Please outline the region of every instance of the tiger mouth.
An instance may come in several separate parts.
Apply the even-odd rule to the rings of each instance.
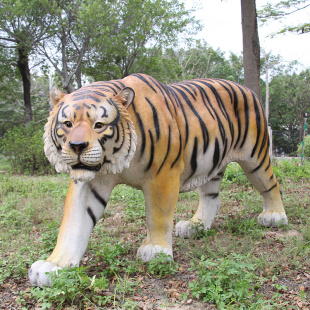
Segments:
[[[84,170],[95,171],[99,171],[101,168],[101,164],[99,164],[96,166],[88,166],[81,163],[71,166],[73,170],[83,169]]]

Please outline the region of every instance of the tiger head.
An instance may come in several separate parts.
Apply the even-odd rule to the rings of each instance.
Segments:
[[[135,154],[137,138],[134,127],[129,114],[127,110],[134,98],[134,90],[128,87],[124,88],[121,92],[116,95],[99,92],[91,89],[81,89],[66,95],[56,87],[53,87],[50,92],[50,97],[53,107],[45,127],[44,140],[44,151],[51,164],[54,165],[57,172],[68,172],[74,180],[81,181],[91,181],[96,175],[96,173],[120,173],[124,168],[128,168],[131,160]]]

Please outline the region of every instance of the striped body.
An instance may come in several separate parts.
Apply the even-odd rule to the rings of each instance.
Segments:
[[[258,219],[259,223],[268,226],[276,226],[287,221],[280,194],[279,185],[274,175],[269,156],[269,140],[266,121],[263,108],[257,97],[251,90],[232,82],[219,79],[199,79],[166,85],[145,74],[134,74],[123,79],[104,82],[95,82],[67,95],[56,89],[51,90],[51,99],[54,106],[45,129],[45,153],[57,171],[69,172],[72,178],[65,204],[65,212],[55,250],[47,261],[34,263],[29,272],[31,282],[38,285],[50,284],[45,272],[62,266],[78,264],[86,249],[89,237],[94,226],[103,213],[112,190],[117,184],[124,183],[143,190],[146,206],[147,236],[137,253],[145,260],[150,260],[158,252],[162,251],[172,256],[172,244],[173,216],[179,193],[198,188],[200,197],[198,209],[191,221],[185,220],[176,224],[175,231],[177,236],[188,237],[192,234],[192,223],[202,221],[206,230],[210,227],[220,207],[219,191],[222,178],[227,164],[235,160],[240,164],[248,178],[264,197],[264,208]]]

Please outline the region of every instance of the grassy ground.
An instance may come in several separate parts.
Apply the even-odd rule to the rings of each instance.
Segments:
[[[34,261],[47,258],[55,245],[69,179],[66,175],[33,177],[10,175],[6,161],[0,160],[0,309],[197,309],[310,309],[310,171],[310,163],[301,168],[296,161],[281,161],[275,163],[275,171],[283,192],[283,200],[289,220],[289,226],[269,229],[259,226],[255,220],[262,209],[262,199],[249,183],[237,164],[231,164],[225,172],[221,194],[222,206],[211,230],[203,233],[196,224],[197,233],[194,238],[186,240],[174,237],[174,262],[169,261],[161,255],[146,265],[136,258],[136,251],[146,233],[143,192],[119,185],[113,192],[104,217],[96,225],[80,268],[62,271],[53,281],[53,287],[42,289],[31,287],[27,277],[27,270]],[[198,192],[180,194],[174,221],[191,218],[198,204]]]

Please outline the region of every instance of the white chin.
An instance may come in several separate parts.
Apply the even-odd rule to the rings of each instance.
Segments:
[[[95,171],[91,171],[80,169],[74,169],[76,170],[71,170],[70,175],[70,177],[76,181],[86,182],[90,181],[95,178],[96,174],[96,172]]]

